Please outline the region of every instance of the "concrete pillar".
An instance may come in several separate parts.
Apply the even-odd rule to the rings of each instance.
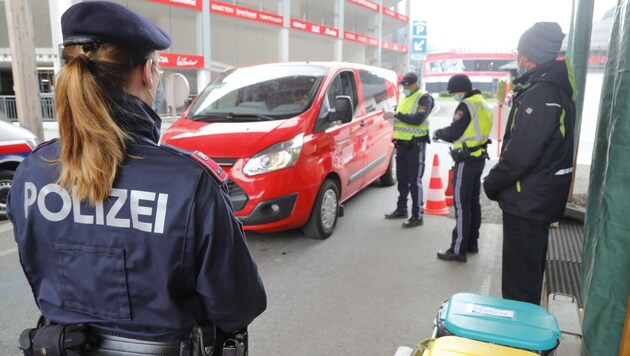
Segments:
[[[339,31],[338,36],[335,43],[334,52],[334,61],[343,61],[343,47],[344,29],[345,25],[344,21],[345,17],[345,1],[337,0],[335,6],[336,9],[334,25]]]
[[[197,24],[199,36],[198,37],[198,45],[204,58],[204,68],[197,71],[197,93],[201,92],[212,78],[211,69],[212,69],[211,44],[212,44],[211,37],[211,26],[210,5],[209,1],[202,1],[202,9],[201,13],[198,17]]]
[[[286,62],[290,60],[290,44],[289,46],[290,38],[289,34],[290,28],[291,8],[291,4],[290,0],[279,0],[278,4],[279,10],[283,17],[283,26],[280,31],[278,40],[279,42],[279,53],[278,57],[281,62]]]
[[[51,37],[52,39],[51,48],[57,50],[57,60],[53,61],[54,74],[57,74],[61,68],[61,48],[63,40],[61,29],[61,16],[69,7],[78,2],[77,0],[48,0],[50,13]]]

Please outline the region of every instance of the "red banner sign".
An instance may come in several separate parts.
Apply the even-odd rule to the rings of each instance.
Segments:
[[[407,46],[392,42],[382,40],[382,48],[399,52],[406,53],[408,52],[408,48]]]
[[[181,54],[163,53],[159,53],[159,62],[160,66],[164,67],[173,68],[190,68],[199,69],[204,68],[204,56]]]
[[[392,10],[387,8],[383,8],[382,12],[386,15],[394,18],[403,22],[409,23],[409,17]]]
[[[241,6],[234,5],[217,1],[211,1],[210,6],[210,11],[214,13],[250,20],[279,26],[283,26],[283,17],[278,15],[257,10]]]
[[[291,21],[291,28],[304,31],[327,36],[334,37],[338,37],[339,33],[338,29],[322,25],[300,20],[292,18]]]
[[[361,43],[366,44],[373,46],[378,47],[378,39],[371,37],[351,32],[345,30],[344,35],[344,39],[347,40]]]
[[[379,10],[379,6],[378,4],[368,0],[347,0],[348,2],[356,4],[367,8],[374,11],[378,12]]]
[[[182,7],[186,8],[193,9],[200,11],[202,10],[202,1],[204,0],[149,0],[151,1],[169,5],[174,6]]]

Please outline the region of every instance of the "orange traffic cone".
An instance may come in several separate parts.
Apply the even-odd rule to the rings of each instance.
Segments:
[[[447,186],[446,190],[445,191],[445,195],[446,205],[449,206],[453,206],[453,199],[452,180],[452,175],[453,173],[452,168],[449,171]]]
[[[437,154],[434,155],[431,177],[429,187],[428,198],[424,207],[424,213],[438,215],[449,215],[449,209],[446,204],[442,181],[440,174],[438,158]]]

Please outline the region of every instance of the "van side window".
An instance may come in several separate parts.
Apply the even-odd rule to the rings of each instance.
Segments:
[[[327,91],[315,125],[314,132],[322,131],[329,127],[336,125],[337,123],[328,121],[328,116],[331,111],[335,111],[336,99],[337,96],[342,95],[350,96],[355,110],[358,101],[357,99],[355,82],[353,72],[342,72],[335,77]]]
[[[363,91],[365,107],[367,112],[375,111],[380,109],[391,110],[391,106],[388,101],[387,85],[384,78],[374,73],[362,69],[359,73],[359,78]]]

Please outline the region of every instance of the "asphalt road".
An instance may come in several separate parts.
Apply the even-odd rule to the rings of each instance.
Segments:
[[[401,221],[384,220],[383,215],[393,206],[396,193],[395,188],[371,187],[346,203],[346,215],[341,219],[333,236],[325,241],[313,241],[301,237],[295,232],[271,235],[249,234],[250,246],[258,262],[269,296],[268,310],[257,319],[250,328],[252,350],[257,355],[393,355],[399,345],[412,346],[431,335],[433,320],[441,303],[455,293],[464,291],[500,297],[501,225],[483,224],[479,255],[471,255],[467,263],[446,262],[436,259],[437,250],[448,248],[454,220],[444,216],[425,216],[425,226],[411,229],[400,228]]]

